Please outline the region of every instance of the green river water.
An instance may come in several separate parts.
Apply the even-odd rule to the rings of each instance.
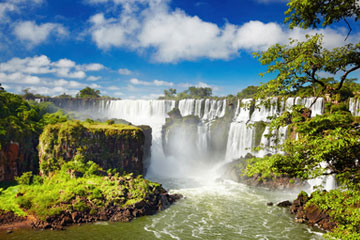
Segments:
[[[311,240],[323,239],[320,230],[296,223],[294,217],[285,209],[274,206],[267,206],[266,203],[271,201],[275,203],[284,200],[291,200],[295,198],[298,191],[293,193],[253,188],[229,181],[219,182],[210,182],[198,179],[154,179],[161,183],[173,193],[181,193],[185,197],[170,208],[155,215],[142,217],[128,223],[120,223],[102,222],[69,227],[62,231],[40,231],[28,229],[17,230],[10,234],[0,232],[0,240],[12,239],[41,240],[47,239],[52,240],[65,240],[70,239],[77,240],[104,239],[108,240],[113,239],[117,240],[158,239],[220,239],[224,240],[239,239],[278,240]]]

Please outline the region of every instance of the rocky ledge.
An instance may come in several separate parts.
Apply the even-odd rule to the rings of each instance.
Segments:
[[[44,229],[63,230],[65,226],[74,225],[72,224],[88,223],[100,221],[125,222],[129,222],[135,218],[147,215],[152,215],[167,208],[176,201],[182,198],[182,195],[176,194],[169,194],[165,192],[159,193],[155,196],[154,195],[150,202],[142,201],[126,207],[110,206],[107,207],[103,210],[95,214],[91,214],[91,210],[89,211],[76,211],[74,212],[66,211],[57,216],[47,217],[45,220],[35,219],[30,222],[31,227],[35,229]]]
[[[69,211],[67,210],[55,216],[48,216],[43,220],[35,215],[22,216],[18,216],[13,212],[0,210],[0,230],[11,231],[18,228],[50,229],[55,230],[62,230],[67,226],[75,224],[88,223],[100,221],[125,222],[129,222],[138,217],[148,215],[152,215],[167,208],[172,204],[183,197],[181,194],[168,194],[163,188],[161,191],[157,191],[147,199],[125,207],[121,207],[114,205],[110,205],[100,211],[96,211],[96,209],[92,209],[83,211]],[[84,199],[82,200],[86,201],[88,200]],[[90,206],[90,203],[86,204]]]

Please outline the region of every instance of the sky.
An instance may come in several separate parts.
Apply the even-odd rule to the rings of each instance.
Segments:
[[[286,44],[290,38],[302,40],[306,34],[313,34],[317,32],[324,34],[324,45],[329,48],[340,46],[360,39],[360,28],[356,24],[347,42],[343,42],[348,32],[345,23],[341,22],[324,29],[310,30],[296,29],[290,30],[283,22],[287,1],[283,0],[119,0],[0,0],[0,82],[7,92],[21,93],[27,87],[32,92],[50,96],[54,96],[66,93],[74,96],[81,89],[88,86],[100,90],[101,94],[124,99],[155,99],[163,94],[163,89],[174,88],[179,92],[191,86],[212,88],[214,95],[221,96],[235,94],[250,85],[256,85],[269,80],[273,75],[263,78],[258,75],[266,69],[253,57],[252,52],[262,51],[275,43]],[[359,76],[359,71],[352,75]]]

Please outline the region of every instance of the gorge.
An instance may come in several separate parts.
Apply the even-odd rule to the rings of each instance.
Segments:
[[[289,98],[285,100],[274,98],[255,107],[250,99],[231,101],[227,99],[216,100],[206,99],[162,100],[106,100],[76,103],[67,103],[63,100],[61,106],[66,109],[79,112],[82,118],[105,119],[121,119],[136,125],[149,125],[152,129],[152,149],[150,162],[145,167],[148,178],[162,183],[172,193],[180,193],[186,198],[169,209],[156,215],[143,217],[126,225],[122,223],[101,223],[79,227],[75,226],[69,228],[64,235],[60,233],[55,234],[47,231],[30,235],[29,230],[21,230],[9,235],[4,235],[4,240],[18,237],[36,239],[51,237],[58,239],[71,236],[87,239],[93,239],[106,236],[110,239],[122,233],[124,239],[130,238],[137,239],[180,239],[193,238],[208,239],[217,235],[221,239],[297,239],[321,239],[321,231],[296,223],[292,216],[285,210],[265,205],[269,202],[277,202],[289,199],[294,199],[298,191],[269,191],[226,180],[217,180],[221,176],[220,167],[224,164],[243,157],[250,153],[255,156],[262,156],[277,152],[275,140],[267,137],[269,130],[265,123],[270,121],[269,118],[278,116],[287,109],[296,104],[303,104],[309,108],[314,98]],[[324,113],[325,103],[324,98],[319,98],[311,108],[313,116]],[[287,126],[279,129],[277,133],[280,142],[288,137]],[[319,179],[325,182],[326,188],[334,188],[334,178]],[[254,151],[253,147],[264,146],[262,150]],[[140,231],[138,235],[133,235],[135,231]]]

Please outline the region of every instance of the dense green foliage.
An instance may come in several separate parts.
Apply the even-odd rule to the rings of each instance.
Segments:
[[[0,92],[0,147],[7,144],[11,141],[20,143],[25,149],[30,150],[33,146],[33,141],[36,141],[44,126],[49,123],[61,122],[66,121],[67,117],[53,105],[49,103],[42,103],[38,104],[34,102],[30,103],[22,99],[21,96],[5,92]]]
[[[360,16],[360,6],[358,0],[310,0],[312,1],[304,0],[290,0],[288,4],[288,10],[284,13],[288,16],[285,18],[285,22],[290,22],[290,28],[293,28],[297,26],[304,28],[310,28],[308,27],[316,28],[321,24],[325,27],[341,20],[346,20],[348,18],[358,21]]]
[[[254,98],[257,92],[259,87],[257,86],[251,86],[253,85],[249,86],[245,88],[241,91],[237,93],[237,97],[240,99],[250,98]]]
[[[44,219],[49,216],[54,216],[62,212],[84,211],[93,214],[103,210],[107,207],[114,205],[121,207],[125,207],[134,204],[143,200],[148,201],[147,196],[156,190],[160,191],[161,186],[139,176],[135,177],[131,174],[120,176],[117,174],[105,173],[96,163],[89,161],[86,163],[83,156],[77,155],[73,160],[65,164],[51,176],[44,177],[34,176],[30,173],[25,173],[22,177],[18,178],[19,185],[9,188],[4,191],[0,191],[0,209],[7,211],[13,211],[18,215],[24,216],[30,214],[38,217]]]
[[[81,98],[100,98],[100,90],[96,90],[92,88],[88,87],[87,87],[83,89],[79,91],[79,92],[76,96],[76,97]]]
[[[360,192],[358,191],[348,190],[344,191],[338,190],[332,190],[328,192],[319,190],[317,190],[311,194],[310,200],[307,202],[305,207],[309,206],[313,204],[317,206],[322,210],[323,210],[331,217],[332,221],[337,222],[337,227],[333,231],[326,234],[325,237],[332,239],[333,238],[345,240],[353,240],[360,239]],[[301,194],[307,194],[303,192]]]
[[[359,187],[360,168],[358,164],[360,148],[360,134],[358,130],[358,119],[352,116],[350,112],[341,109],[311,118],[307,118],[303,109],[295,107],[292,112],[286,112],[270,124],[270,129],[276,129],[280,126],[289,125],[290,131],[296,131],[297,138],[292,137],[288,138],[282,146],[276,146],[281,148],[285,153],[284,155],[277,154],[265,159],[268,171],[280,174],[286,174],[292,177],[299,177],[305,179],[311,179],[323,174],[337,173],[340,181],[348,187],[353,189]],[[257,159],[255,167],[264,163],[259,164]],[[251,168],[250,173],[254,171],[252,165]]]

